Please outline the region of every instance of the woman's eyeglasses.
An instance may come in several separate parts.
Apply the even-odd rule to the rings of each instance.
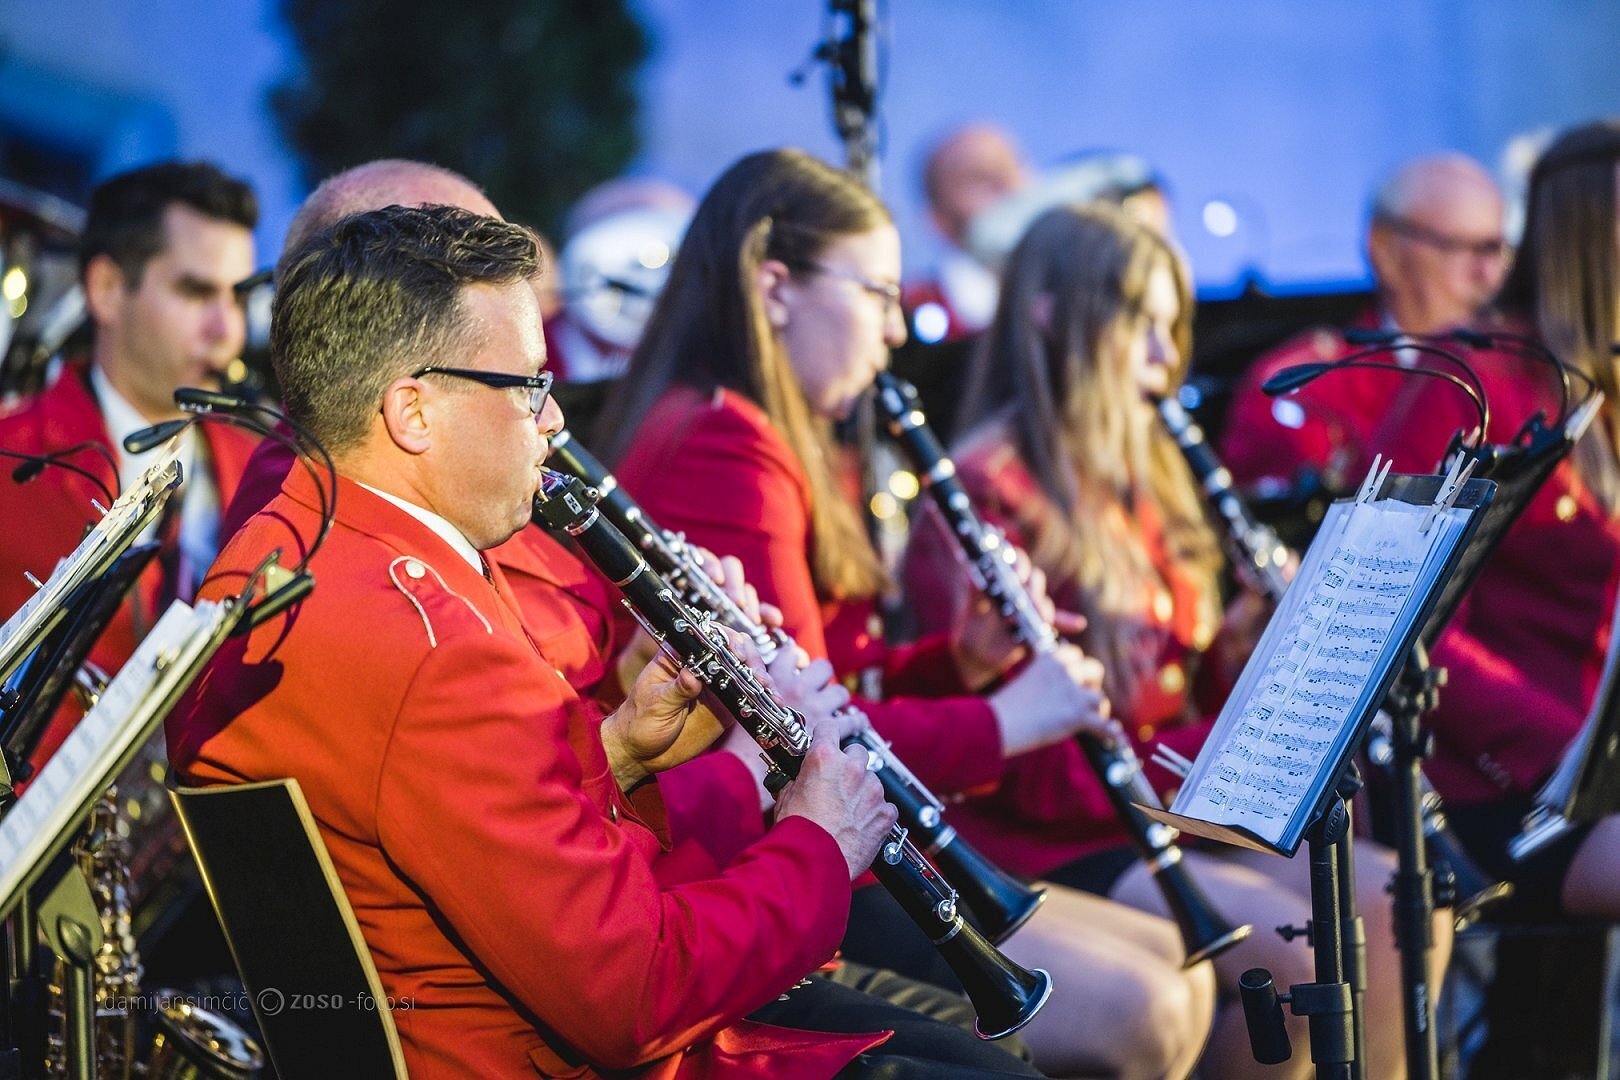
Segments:
[[[503,389],[524,388],[528,390],[528,408],[533,416],[538,417],[544,408],[554,381],[554,372],[544,371],[532,376],[528,376],[471,369],[441,367],[429,365],[413,372],[410,377],[417,378],[432,374],[442,375],[469,380],[489,387]]]
[[[879,298],[882,303],[885,316],[892,310],[898,310],[901,302],[901,288],[898,284],[878,282],[851,270],[817,264],[813,267],[817,272],[854,283],[865,291]]]

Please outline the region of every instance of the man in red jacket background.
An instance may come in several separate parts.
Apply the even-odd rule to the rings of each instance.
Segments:
[[[80,251],[81,281],[94,340],[88,357],[71,359],[46,390],[0,414],[0,450],[33,455],[55,454],[86,443],[99,448],[63,454],[63,461],[87,471],[113,492],[137,479],[160,451],[130,456],[121,442],[131,432],[180,415],[172,394],[179,386],[217,387],[227,365],[241,354],[246,320],[234,286],[255,270],[252,231],[259,211],[251,188],[209,164],[170,162],[134,170],[106,181],[92,192]],[[180,455],[185,485],[170,503],[172,516],[153,529],[163,547],[88,658],[104,670],[116,673],[170,599],[189,597],[217,551],[220,513],[234,493],[254,440],[238,429],[212,425],[183,432]],[[0,618],[10,615],[32,595],[25,571],[42,580],[75,547],[107,496],[95,481],[65,468],[46,467],[30,480],[17,483],[9,468],[0,474],[0,519],[13,524],[0,543]],[[33,758],[41,764],[73,727],[79,711],[68,705],[54,718]]]
[[[1385,180],[1373,199],[1367,235],[1367,253],[1377,291],[1377,303],[1357,316],[1348,329],[1434,335],[1472,324],[1497,293],[1508,265],[1508,248],[1503,235],[1503,200],[1495,181],[1481,165],[1461,154],[1442,154],[1409,161]],[[1332,490],[1353,489],[1378,446],[1368,444],[1388,404],[1403,387],[1399,374],[1353,368],[1327,376],[1291,395],[1273,399],[1262,393],[1260,386],[1277,371],[1299,364],[1331,362],[1364,348],[1346,340],[1344,328],[1317,327],[1296,335],[1254,361],[1232,398],[1220,452],[1238,483],[1269,497],[1283,494],[1310,469]],[[1417,355],[1385,352],[1369,359],[1379,363],[1412,364]]]

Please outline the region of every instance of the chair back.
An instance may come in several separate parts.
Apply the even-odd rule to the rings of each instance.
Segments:
[[[399,1041],[374,964],[296,779],[170,792],[280,1080],[338,1076],[407,1078]]]

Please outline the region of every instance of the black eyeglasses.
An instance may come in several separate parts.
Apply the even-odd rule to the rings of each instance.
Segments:
[[[429,365],[414,371],[410,377],[417,378],[432,374],[443,375],[473,381],[489,387],[503,389],[524,388],[528,390],[528,407],[533,416],[538,417],[544,408],[554,381],[554,372],[544,371],[532,376],[528,376],[471,369],[441,367]]]
[[[878,282],[854,271],[841,268],[817,264],[812,268],[820,273],[854,283],[865,291],[879,298],[883,305],[885,317],[893,309],[898,309],[901,301],[902,292],[899,284]]]
[[[1381,217],[1380,221],[1395,232],[1414,240],[1427,244],[1446,255],[1468,254],[1476,258],[1493,260],[1505,258],[1510,249],[1506,241],[1501,238],[1473,241],[1448,236],[1403,218],[1391,217]]]

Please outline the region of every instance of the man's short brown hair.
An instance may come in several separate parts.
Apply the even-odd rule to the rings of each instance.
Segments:
[[[314,236],[285,262],[274,302],[270,341],[271,359],[288,412],[334,453],[362,441],[379,407],[383,390],[393,381],[428,363],[452,363],[478,345],[461,303],[462,290],[471,285],[506,285],[530,280],[542,271],[538,236],[528,228],[447,206],[404,207],[395,205],[345,218]]]

